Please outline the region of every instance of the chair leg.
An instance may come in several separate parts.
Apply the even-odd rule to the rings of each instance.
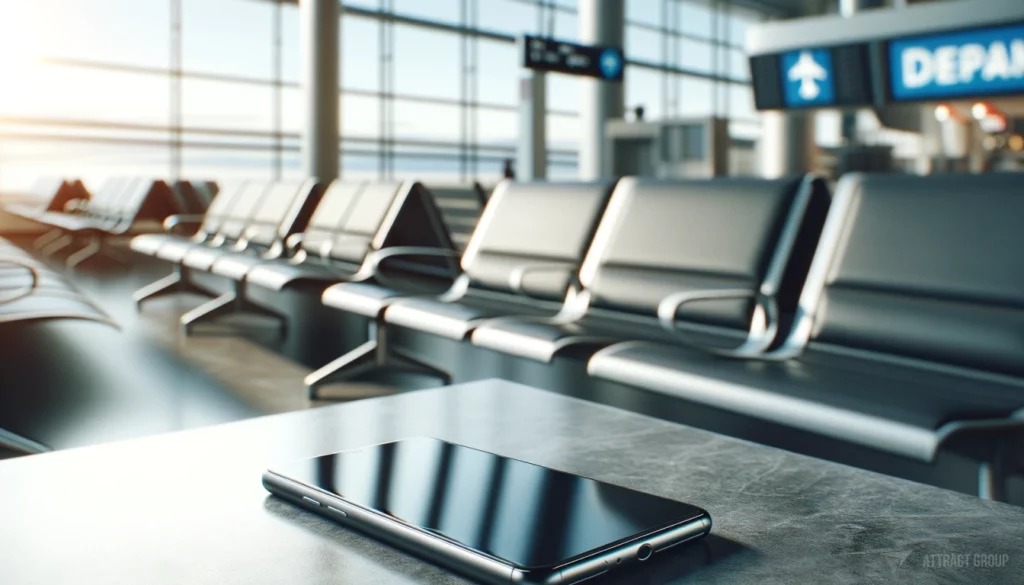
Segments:
[[[451,383],[451,374],[425,362],[398,348],[391,347],[386,325],[378,320],[370,323],[370,339],[355,349],[324,366],[306,377],[304,382],[310,399],[318,399],[318,389],[327,383],[351,380],[366,373],[377,370],[396,370],[409,373],[425,375],[439,378],[446,385]]]
[[[4,448],[13,451],[26,454],[37,454],[52,451],[49,447],[37,442],[1,428],[0,429],[0,448]]]
[[[174,272],[154,282],[139,289],[133,293],[133,299],[136,304],[136,309],[141,311],[141,305],[144,301],[180,292],[190,292],[203,295],[210,296],[209,292],[193,284],[189,278],[186,267],[176,264]]]
[[[49,244],[57,240],[65,233],[60,228],[54,228],[37,238],[33,243],[33,248],[38,251],[40,251]]]
[[[66,261],[66,267],[70,269],[74,268],[82,262],[97,255],[102,250],[101,238],[93,237],[87,246],[69,256]]]
[[[69,234],[64,234],[55,240],[44,246],[39,251],[45,256],[51,256],[74,243],[75,239]]]
[[[191,331],[193,325],[204,319],[212,319],[222,315],[232,313],[236,311],[236,305],[237,297],[235,292],[227,292],[187,312],[181,316],[180,323],[183,334],[188,335]]]
[[[997,501],[1006,501],[1006,483],[1008,479],[1004,462],[998,461],[992,462],[984,462],[979,465],[978,486],[978,496],[982,499]]]
[[[389,360],[388,365],[406,372],[427,375],[435,377],[441,380],[445,386],[451,383],[451,375],[447,372],[437,367],[427,363],[399,348],[392,348],[392,355]]]
[[[235,290],[222,295],[184,314],[181,318],[182,331],[186,336],[190,333],[194,324],[202,320],[209,320],[225,314],[243,312],[255,314],[275,319],[278,323],[282,336],[287,332],[287,320],[284,315],[251,302],[245,295],[245,281],[236,281]]]
[[[318,398],[319,388],[327,383],[346,380],[370,370],[377,366],[377,343],[376,339],[371,339],[351,351],[320,368],[305,377],[304,381],[309,399],[313,400]]]

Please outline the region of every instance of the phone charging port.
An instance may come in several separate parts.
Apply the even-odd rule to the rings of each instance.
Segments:
[[[649,544],[643,544],[638,548],[637,553],[637,559],[640,561],[644,561],[648,559],[652,556],[653,552],[653,547]]]

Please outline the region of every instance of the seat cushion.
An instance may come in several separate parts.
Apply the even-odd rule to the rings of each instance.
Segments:
[[[214,274],[232,279],[238,281],[244,280],[250,271],[259,265],[266,262],[271,262],[258,256],[241,252],[233,252],[221,256],[215,261],[210,270]]]
[[[7,323],[46,319],[56,319],[60,318],[93,320],[113,324],[109,317],[81,297],[33,294],[29,296],[12,302],[0,303],[0,324]]]
[[[159,249],[168,242],[182,242],[183,238],[168,234],[160,233],[154,233],[152,234],[142,234],[135,237],[131,240],[130,245],[131,250],[138,253],[149,256],[156,256]]]
[[[297,281],[340,282],[355,273],[357,267],[336,263],[337,267],[310,262],[296,265],[284,260],[266,262],[252,268],[246,276],[246,281],[271,290],[278,291]]]
[[[1005,418],[1024,405],[1024,384],[951,375],[927,369],[870,359],[808,351],[800,360],[784,362],[741,361],[714,357],[701,352],[664,345],[634,342],[612,346],[596,354],[587,365],[592,376],[665,393],[714,407],[924,461],[932,461],[940,439],[939,431],[946,422],[972,419]]]
[[[592,308],[588,313],[578,320],[568,323],[557,323],[546,320],[524,320],[513,317],[491,320],[480,324],[473,333],[472,342],[476,345],[504,353],[543,362],[550,362],[561,350],[573,346],[587,345],[593,349],[628,340],[656,341],[666,343],[676,343],[678,339],[662,328],[656,320],[628,313],[612,313]],[[719,330],[712,332],[696,324],[688,323],[684,339],[714,347],[738,346],[742,339],[737,331],[734,339],[725,337],[728,332]]]
[[[180,239],[182,240],[168,241],[157,250],[156,257],[165,261],[178,263],[182,262],[185,256],[193,249],[207,246],[203,244],[194,243],[188,240]]]
[[[424,331],[451,339],[462,340],[478,325],[486,320],[500,317],[519,316],[541,317],[554,315],[558,309],[558,304],[534,301],[521,297],[496,294],[488,297],[478,295],[465,297],[456,302],[446,302],[433,298],[416,298],[396,301],[385,311],[384,316],[386,322],[416,330]]]
[[[210,271],[214,263],[219,259],[234,252],[226,247],[214,248],[203,246],[198,246],[191,249],[187,252],[182,260],[182,264],[195,270],[204,271]]]
[[[397,290],[372,283],[343,282],[328,287],[322,294],[323,305],[372,318],[377,318],[392,303],[407,296],[407,294]]]
[[[445,289],[440,285],[441,280],[411,275],[398,275],[388,274],[383,282],[342,282],[328,287],[322,294],[323,305],[372,318],[378,318],[388,306],[399,300],[419,296],[435,297]]]

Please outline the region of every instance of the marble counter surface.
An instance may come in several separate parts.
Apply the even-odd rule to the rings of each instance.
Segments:
[[[263,469],[277,461],[314,456],[415,435],[428,435],[699,505],[713,514],[714,530],[702,543],[675,548],[626,574],[606,576],[601,582],[639,584],[698,583],[746,584],[875,583],[1024,583],[1024,510],[741,441],[501,381],[491,380],[262,418],[155,437],[0,462],[0,584],[255,584],[259,583],[432,584],[467,583],[463,579],[268,495],[259,481]]]

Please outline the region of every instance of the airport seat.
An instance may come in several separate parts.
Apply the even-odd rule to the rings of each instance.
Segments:
[[[459,250],[464,250],[471,234],[476,225],[487,199],[483,189],[479,183],[442,183],[430,182],[424,186],[433,196],[434,202],[440,211],[442,219],[453,242]]]
[[[671,346],[739,357],[757,356],[769,348],[787,315],[792,315],[810,256],[810,252],[820,232],[830,197],[823,181],[810,175],[774,180],[747,179],[671,180],[624,178],[617,187],[579,274],[583,292],[555,318],[541,319],[505,318],[481,323],[472,334],[473,344],[508,354],[548,363],[563,349],[591,350],[626,339],[663,342]]]
[[[173,268],[171,274],[136,291],[133,296],[138,308],[146,300],[181,292],[189,292],[209,296],[209,292],[196,285],[189,277],[187,268],[182,262],[190,251],[234,245],[243,234],[251,215],[258,206],[261,198],[267,190],[269,183],[260,181],[247,181],[222,190],[210,204],[205,214],[172,215],[164,221],[165,233],[145,234],[134,237],[129,245],[133,252],[171,262]],[[199,229],[191,236],[179,234],[179,228],[190,224],[199,224]]]
[[[382,248],[452,249],[452,245],[428,194],[418,182],[355,183],[336,181],[329,186],[303,233],[292,236],[288,245],[295,251],[290,258],[264,262],[251,267],[231,266],[231,261],[214,267],[214,273],[236,278],[242,275],[247,283],[275,291],[300,283],[324,286],[342,281],[367,280],[380,276],[380,264],[373,260]],[[398,272],[390,278],[411,278],[415,281],[444,282],[453,278],[453,262],[445,258],[430,258],[389,262],[389,267]]]
[[[676,397],[923,462],[932,462],[943,448],[982,462],[980,494],[998,498],[1002,475],[1019,464],[1024,435],[1024,287],[1019,252],[1024,246],[1024,233],[1018,228],[1024,209],[1018,176],[992,174],[918,177],[891,175],[850,175],[841,180],[798,304],[794,324],[784,342],[760,361],[690,359],[664,346],[628,342],[608,347],[594,355],[587,367],[592,376],[669,394]]]
[[[182,259],[182,265],[192,271],[212,272],[215,265],[223,261],[228,263],[228,273],[242,265],[250,269],[263,262],[270,261],[283,257],[287,238],[306,225],[324,190],[314,179],[275,182],[268,187],[258,206],[233,245],[216,247],[194,246]],[[234,289],[190,311],[181,317],[181,324],[186,335],[198,321],[213,318],[227,312],[247,311],[275,317],[283,327],[284,321],[281,315],[247,301],[244,289],[244,272],[241,278],[234,279]]]
[[[213,181],[195,180],[180,180],[175,182],[173,189],[178,203],[179,213],[184,214],[204,214],[219,191],[217,183]]]
[[[13,202],[5,202],[4,209],[8,212],[23,218],[34,220],[47,211],[62,211],[71,200],[88,200],[91,195],[79,179],[66,179],[59,177],[40,177],[25,193],[5,194],[5,198],[13,198]]]
[[[110,317],[83,296],[63,277],[6,240],[0,239],[0,324],[56,319],[76,319],[96,321],[114,325]]]
[[[503,182],[490,199],[461,259],[461,273],[449,289],[439,295],[420,289],[396,287],[386,282],[345,282],[329,287],[322,296],[325,305],[374,319],[373,337],[364,344],[306,377],[307,389],[314,398],[319,387],[330,382],[353,377],[377,368],[398,369],[430,374],[446,381],[451,377],[444,371],[421,361],[387,344],[388,324],[395,324],[462,340],[476,324],[487,318],[512,314],[553,315],[559,311],[566,297],[575,293],[576,271],[614,185],[611,181],[592,183],[517,183]],[[391,249],[397,255],[426,253],[428,249]]]
[[[126,259],[118,252],[106,246],[108,237],[127,234],[137,221],[144,218],[159,219],[174,212],[174,199],[170,188],[164,181],[142,178],[115,178],[108,181],[89,199],[71,200],[63,211],[48,211],[33,219],[62,231],[63,235],[44,246],[41,251],[50,255],[73,244],[83,237],[88,239],[87,245],[66,258],[67,266],[71,268],[90,258],[101,254],[122,262]]]

